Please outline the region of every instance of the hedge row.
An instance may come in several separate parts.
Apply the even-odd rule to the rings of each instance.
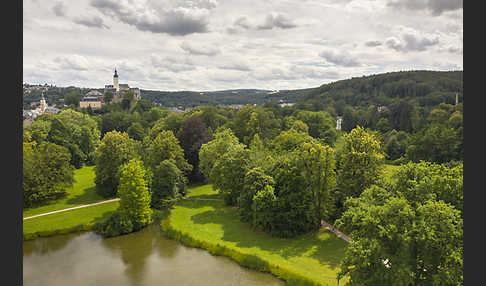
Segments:
[[[52,230],[35,232],[31,233],[23,233],[23,241],[30,240],[40,237],[47,237],[62,234],[66,234],[70,233],[83,231],[87,231],[92,229],[94,225],[94,223],[85,223],[87,224],[82,224],[72,227],[58,229]]]
[[[170,224],[170,218],[165,218],[161,223],[162,232],[168,237],[179,241],[187,246],[205,249],[214,255],[219,255],[228,257],[245,267],[263,272],[268,272],[286,281],[287,285],[292,286],[309,286],[326,285],[321,283],[294,271],[284,268],[279,267],[279,265],[266,260],[256,255],[245,253],[238,249],[229,247],[208,241],[200,240],[188,234],[175,229]]]

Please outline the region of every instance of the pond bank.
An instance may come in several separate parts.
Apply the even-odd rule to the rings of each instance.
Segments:
[[[236,209],[225,206],[221,201],[195,200],[186,200],[180,202],[171,210],[170,215],[161,222],[162,232],[170,238],[175,239],[188,246],[206,249],[212,254],[226,256],[246,267],[270,273],[286,281],[287,285],[337,285],[337,274],[339,270],[339,264],[343,257],[347,243],[323,227],[318,233],[312,233],[289,239],[278,238],[272,237],[265,233],[251,229],[248,224],[240,222]],[[344,285],[348,279],[342,279],[340,284]]]

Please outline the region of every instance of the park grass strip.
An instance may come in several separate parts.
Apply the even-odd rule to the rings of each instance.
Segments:
[[[121,198],[117,198],[109,200],[108,200],[90,204],[84,205],[79,206],[65,209],[58,210],[46,213],[44,213],[28,217],[24,217],[23,220],[31,219],[34,218],[38,217],[52,214],[57,213],[68,211],[81,208],[90,207],[96,205],[108,203],[121,200],[119,199]]]
[[[189,209],[200,208],[201,212],[209,210],[208,204],[217,209],[224,209],[223,212],[230,216],[229,225],[234,220],[237,225],[234,215],[235,210],[228,210],[221,202],[195,201],[180,202],[171,212],[169,216],[161,221],[162,232],[168,237],[179,241],[185,245],[205,249],[214,255],[222,255],[230,258],[243,266],[260,271],[270,273],[284,280],[289,285],[337,285],[336,275],[339,269],[321,271],[321,265],[311,258],[313,249],[308,249],[292,256],[298,256],[298,258],[290,257],[285,258],[276,251],[263,250],[263,245],[278,239],[261,233],[249,236],[246,241],[252,241],[252,246],[240,247],[235,245],[230,242],[218,239],[216,234],[212,237],[201,232],[212,232],[211,226],[202,226],[198,230],[188,222],[192,217],[197,216],[200,212],[192,216],[187,213],[182,214],[185,205]],[[338,248],[337,251],[331,250],[325,254],[342,257],[347,243],[325,230],[323,236],[332,236],[331,241],[324,241],[325,247]],[[280,239],[285,242],[285,246],[293,245],[297,247],[308,248],[310,242],[318,241],[315,234],[293,239]],[[232,233],[235,235],[248,236],[248,232],[243,229],[241,233]],[[183,216],[187,217],[186,221],[178,220]],[[176,211],[177,222],[174,216],[173,211]],[[341,282],[345,283],[346,277]]]
[[[68,212],[57,213],[46,216],[37,217],[23,222],[23,240],[30,240],[39,237],[44,237],[81,231],[91,230],[96,222],[100,222],[108,218],[111,213],[117,209],[119,205],[119,201],[116,201],[97,205],[91,207],[72,210]]]

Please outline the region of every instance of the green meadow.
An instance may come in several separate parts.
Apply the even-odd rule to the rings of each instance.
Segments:
[[[96,193],[94,179],[95,177],[94,166],[86,166],[75,170],[74,175],[75,182],[72,188],[68,188],[66,196],[55,201],[50,202],[48,205],[23,209],[23,217],[27,217],[39,214],[73,207],[107,200]]]

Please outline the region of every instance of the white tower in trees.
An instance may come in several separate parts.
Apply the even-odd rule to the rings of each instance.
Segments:
[[[113,77],[113,85],[117,92],[119,92],[119,88],[118,75],[115,67],[115,73]]]

